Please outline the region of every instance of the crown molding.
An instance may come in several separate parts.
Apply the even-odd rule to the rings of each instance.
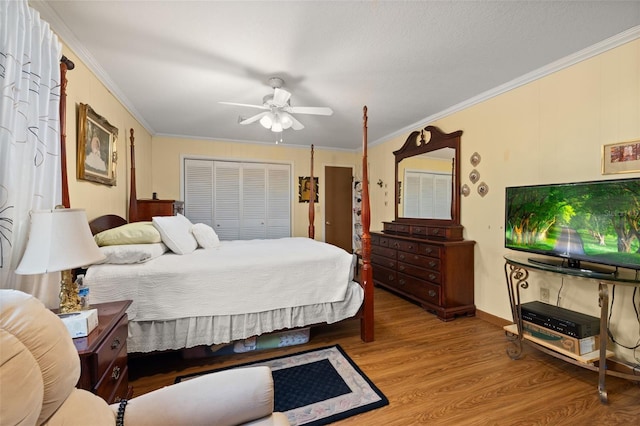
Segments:
[[[538,69],[523,75],[504,84],[496,87],[430,116],[411,125],[405,127],[397,131],[377,139],[369,144],[369,146],[375,146],[396,137],[407,134],[413,131],[424,127],[429,124],[497,96],[561,70],[615,48],[639,38],[640,38],[640,25],[638,25],[596,44],[558,60]]]

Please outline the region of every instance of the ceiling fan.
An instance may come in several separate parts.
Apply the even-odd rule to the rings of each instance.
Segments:
[[[308,114],[329,116],[333,114],[332,108],[326,107],[295,107],[290,105],[291,93],[283,89],[284,80],[278,77],[273,77],[269,79],[269,85],[274,89],[273,94],[269,94],[264,96],[262,105],[247,104],[230,102],[218,102],[221,104],[254,108],[264,110],[266,110],[248,118],[242,118],[238,124],[245,125],[259,121],[262,126],[274,132],[279,132],[291,128],[295,130],[300,130],[304,128],[304,125],[290,114]]]

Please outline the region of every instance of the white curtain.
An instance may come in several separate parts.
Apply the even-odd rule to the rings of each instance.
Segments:
[[[57,306],[57,294],[59,290],[59,273],[45,276],[18,276],[14,272],[23,254],[27,239],[30,210],[54,208],[61,200],[61,171],[59,122],[61,45],[47,23],[40,18],[39,13],[28,6],[27,0],[0,1],[0,246],[0,287],[18,289],[33,294],[49,306]]]

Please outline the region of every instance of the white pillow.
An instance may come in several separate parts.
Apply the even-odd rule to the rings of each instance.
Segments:
[[[95,263],[96,264],[126,264],[143,263],[160,256],[165,253],[168,249],[166,245],[162,243],[155,243],[151,244],[137,244],[115,245],[99,247],[100,251],[107,257],[105,259]]]
[[[152,223],[159,230],[163,243],[172,251],[177,254],[188,254],[192,252],[197,248],[198,244],[191,231],[193,224],[184,215],[178,214],[175,216],[156,216],[152,218]]]
[[[216,248],[220,246],[220,242],[219,238],[212,227],[206,224],[202,223],[194,224],[191,230],[199,246],[205,249]]]

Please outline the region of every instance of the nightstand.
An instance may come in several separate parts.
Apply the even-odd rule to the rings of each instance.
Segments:
[[[81,375],[76,387],[93,392],[104,399],[110,404],[132,396],[133,391],[128,382],[127,350],[128,322],[126,311],[132,302],[128,300],[90,305],[90,309],[97,309],[99,324],[87,337],[73,339],[80,358],[81,366]]]

